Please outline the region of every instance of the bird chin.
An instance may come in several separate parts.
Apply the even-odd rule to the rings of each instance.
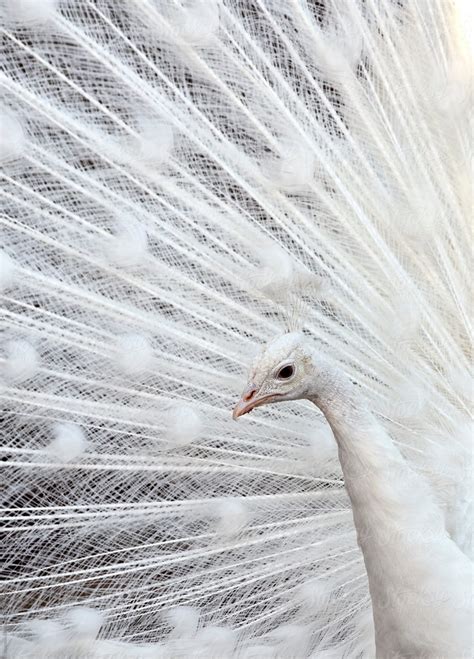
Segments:
[[[236,420],[240,417],[250,412],[257,407],[274,402],[281,399],[283,396],[283,394],[270,394],[248,402],[241,400],[236,406],[233,411],[233,419]]]

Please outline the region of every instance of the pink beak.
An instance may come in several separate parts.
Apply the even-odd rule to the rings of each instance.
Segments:
[[[260,397],[256,396],[258,389],[254,383],[250,383],[242,395],[240,400],[235,407],[233,411],[233,419],[236,420],[256,407],[278,400],[282,396],[279,394],[271,394]]]
[[[257,388],[254,383],[250,383],[245,390],[242,395],[240,400],[235,407],[233,411],[233,419],[236,420],[241,416],[251,411],[258,402],[258,400],[254,397],[257,392]]]

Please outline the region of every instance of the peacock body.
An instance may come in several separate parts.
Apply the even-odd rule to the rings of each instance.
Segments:
[[[2,537],[4,644],[6,657],[174,657],[359,659],[374,655],[374,628],[368,579],[331,427],[305,400],[267,406],[236,425],[230,415],[258,346],[282,332],[282,318],[337,363],[409,466],[424,479],[442,513],[446,532],[463,554],[470,555],[471,384],[470,343],[470,50],[465,35],[467,2],[444,0],[313,0],[0,0],[2,106],[0,110],[1,219],[0,292],[2,298],[0,386],[3,475]],[[404,505],[417,507],[415,492]]]

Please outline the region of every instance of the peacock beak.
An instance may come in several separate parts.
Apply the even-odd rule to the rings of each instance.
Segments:
[[[254,383],[250,383],[247,387],[242,394],[240,401],[238,402],[233,411],[233,419],[236,420],[241,416],[251,411],[257,402],[256,395],[258,389]]]
[[[258,389],[255,384],[250,383],[243,393],[240,400],[235,407],[233,411],[233,419],[236,420],[256,407],[281,399],[281,394],[273,394],[261,396],[257,396]]]

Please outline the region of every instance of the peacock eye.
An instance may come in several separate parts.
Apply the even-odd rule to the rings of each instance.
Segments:
[[[293,375],[295,370],[293,365],[289,364],[290,365],[283,366],[278,372],[276,376],[278,380],[285,380],[291,378]]]

